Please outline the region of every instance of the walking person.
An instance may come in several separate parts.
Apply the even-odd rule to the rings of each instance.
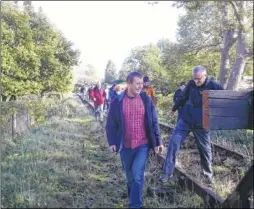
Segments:
[[[176,102],[181,96],[181,94],[186,85],[185,86],[185,82],[181,82],[179,87],[175,92],[173,98],[174,104],[176,104]],[[183,112],[183,108],[184,107],[180,106],[177,111],[178,111],[178,113],[177,122],[178,122],[180,117],[182,116]]]
[[[128,204],[130,208],[141,208],[142,204],[142,193],[144,182],[144,173],[147,160],[149,155],[149,151],[151,148],[158,152],[162,152],[163,147],[160,135],[159,127],[156,110],[150,97],[146,93],[142,91],[143,83],[141,74],[137,72],[132,72],[127,77],[127,87],[125,91],[115,97],[110,106],[110,107],[107,119],[106,128],[107,137],[109,145],[112,151],[119,152],[126,177],[128,193]]]
[[[104,110],[105,112],[105,109],[108,113],[109,107],[109,89],[107,85],[106,84],[105,89],[106,97],[104,103],[104,108],[103,106]]]
[[[85,98],[85,86],[83,85],[80,90],[81,93],[81,97],[83,101]]]
[[[95,86],[90,92],[90,97],[91,99],[94,103],[95,113],[97,112],[99,113],[99,117],[101,122],[103,121],[103,110],[104,102],[106,97],[106,93],[104,89],[102,89],[101,82],[98,81]]]
[[[184,89],[180,97],[176,102],[173,107],[170,113],[170,116],[173,117],[175,112],[180,106],[184,106],[184,113],[179,119],[175,128],[169,140],[169,142],[166,159],[164,164],[163,171],[164,175],[160,179],[161,182],[165,182],[169,181],[173,173],[175,166],[176,157],[181,145],[191,131],[195,136],[200,156],[201,165],[203,173],[202,174],[206,177],[205,180],[207,184],[213,184],[212,157],[210,132],[202,128],[202,99],[201,92],[204,90],[223,90],[223,88],[220,84],[216,82],[211,80],[207,75],[207,71],[205,67],[201,66],[196,66],[192,72],[192,78]]]
[[[144,76],[143,81],[144,86],[143,88],[143,92],[144,90],[147,94],[147,95],[151,97],[154,105],[156,104],[155,93],[155,92],[154,88],[150,86],[150,80],[148,76]]]
[[[111,102],[114,98],[115,96],[116,98],[117,94],[115,90],[116,84],[113,84],[109,89],[109,103],[111,103]]]

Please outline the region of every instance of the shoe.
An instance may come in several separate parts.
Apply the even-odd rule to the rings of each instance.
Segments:
[[[159,181],[163,183],[165,183],[169,182],[172,176],[173,175],[165,174],[161,177],[160,177]]]

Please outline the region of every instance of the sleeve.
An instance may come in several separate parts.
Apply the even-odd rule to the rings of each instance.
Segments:
[[[218,82],[214,82],[213,80],[213,90],[224,90],[224,89]]]
[[[116,145],[117,135],[117,134],[119,127],[119,123],[117,122],[116,113],[117,109],[114,107],[116,103],[117,102],[113,100],[113,101],[110,106],[109,111],[107,118],[106,125],[106,133],[109,146]]]
[[[173,102],[176,103],[177,95],[177,91],[179,90],[175,91],[173,98]]]
[[[92,89],[89,94],[90,97],[93,101],[94,97],[94,91]]]
[[[160,130],[158,120],[157,113],[154,105],[152,101],[151,102],[152,118],[152,127],[156,140],[156,146],[158,146],[162,144],[162,140],[160,134]]]
[[[179,107],[184,106],[184,105],[188,99],[189,97],[190,82],[188,82],[188,83],[181,93],[177,100],[176,101],[172,109],[172,111],[174,111],[175,112]]]
[[[152,87],[151,92],[152,90],[151,95],[154,106],[156,104],[155,93],[155,91]]]

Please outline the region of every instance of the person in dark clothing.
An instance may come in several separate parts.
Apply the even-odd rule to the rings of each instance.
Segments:
[[[161,182],[165,182],[169,181],[173,173],[175,166],[176,157],[181,145],[190,132],[194,134],[197,144],[200,155],[201,165],[206,181],[206,183],[211,184],[213,183],[212,160],[212,156],[210,134],[209,130],[203,129],[202,126],[202,99],[201,92],[204,90],[223,90],[223,87],[218,83],[214,81],[211,81],[207,74],[206,68],[202,66],[196,66],[192,72],[192,79],[188,82],[181,95],[174,105],[170,113],[170,116],[173,117],[176,110],[183,105],[184,111],[177,124],[169,140],[168,150],[165,162],[163,167],[163,171],[164,175],[160,179]]]
[[[81,93],[81,97],[83,101],[85,98],[85,86],[83,85],[80,90]]]
[[[113,102],[113,100],[117,95],[117,93],[115,89],[116,84],[113,84],[109,89],[109,104],[110,104],[112,100]]]
[[[92,86],[91,85],[88,89],[88,94],[89,100],[92,100],[91,96],[90,95],[90,94],[94,87]]]
[[[176,102],[180,97],[182,92],[186,85],[185,86],[185,82],[181,82],[179,87],[175,92],[173,97],[174,105]],[[180,106],[178,110],[178,116],[177,121],[179,121],[179,119],[183,113],[183,108]]]

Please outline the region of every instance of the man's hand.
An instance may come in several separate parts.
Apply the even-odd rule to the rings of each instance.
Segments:
[[[169,114],[171,118],[174,117],[175,113],[175,112],[171,110]]]
[[[160,146],[155,147],[155,153],[157,153],[161,154],[163,152],[164,146],[162,145],[158,145]]]
[[[114,152],[116,151],[116,145],[112,145],[111,147],[110,145],[110,149]]]

